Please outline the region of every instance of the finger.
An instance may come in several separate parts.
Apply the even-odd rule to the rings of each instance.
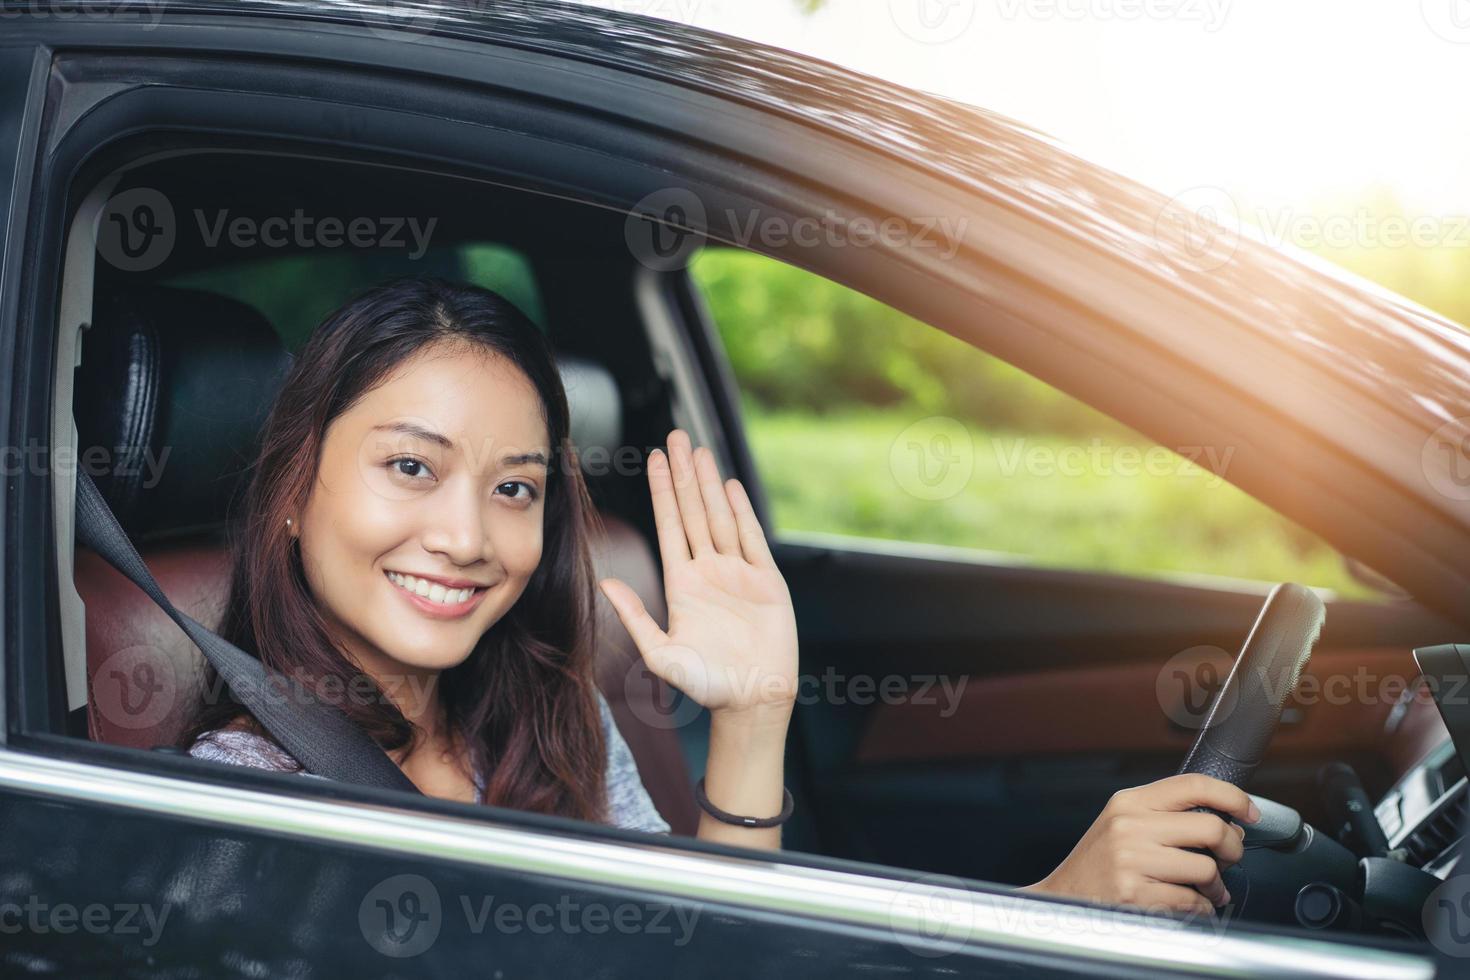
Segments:
[[[667,440],[673,476],[673,484],[685,534],[692,556],[697,557],[713,549],[708,523],[693,465],[691,444],[688,434],[678,428],[669,433]]]
[[[1156,913],[1162,912],[1185,913],[1190,916],[1213,917],[1215,907],[1197,891],[1185,886],[1155,882],[1140,886],[1136,900],[1125,905],[1141,911]]]
[[[1158,846],[1147,850],[1139,859],[1138,867],[1145,874],[1159,882],[1188,886],[1194,889],[1215,907],[1228,904],[1230,896],[1221,878],[1219,866],[1211,856],[1168,847]]]
[[[741,557],[740,539],[734,515],[721,481],[714,455],[707,447],[700,447],[694,454],[694,464],[711,535],[715,549],[722,554]]]
[[[1156,843],[1171,847],[1192,847],[1208,849],[1226,868],[1237,863],[1244,857],[1243,828],[1223,820],[1211,813],[1183,812],[1157,815],[1144,819],[1148,821],[1145,833]]]
[[[648,457],[647,465],[651,499],[662,563],[666,579],[677,564],[691,559],[671,478],[669,458],[663,451],[655,449]]]
[[[668,636],[648,613],[641,599],[633,588],[620,580],[610,578],[599,581],[599,586],[613,607],[619,619],[628,631],[640,653],[647,661],[656,656],[655,651],[669,642]]]
[[[1204,806],[1231,815],[1243,824],[1254,824],[1261,816],[1253,801],[1241,788],[1215,778],[1196,773],[1191,773],[1166,778],[1146,787],[1149,806],[1156,810],[1187,810],[1197,806]]]
[[[725,486],[736,521],[743,553],[747,561],[753,565],[775,568],[775,563],[762,527],[744,488],[739,480],[733,478],[726,482]]]

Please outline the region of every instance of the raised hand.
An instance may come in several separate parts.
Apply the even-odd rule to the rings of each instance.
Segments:
[[[649,456],[647,469],[664,575],[669,624],[665,632],[647,612],[636,592],[620,579],[602,579],[599,584],[631,636],[651,671],[715,714],[748,710],[789,712],[795,696],[798,644],[795,618],[788,588],[772,557],[762,529],[741,483],[733,478],[722,483],[713,454],[706,448],[692,449],[688,434],[676,428],[668,436],[669,455],[656,451]]]

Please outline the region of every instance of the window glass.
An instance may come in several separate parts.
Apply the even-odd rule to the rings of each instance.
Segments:
[[[1294,581],[1360,598],[1379,594],[1351,576],[1337,551],[1227,482],[1231,453],[1228,447],[1162,447],[1049,385],[951,336],[855,291],[764,256],[729,248],[706,248],[691,263],[691,273],[713,317],[739,384],[747,435],[772,508],[774,532],[811,532],[973,548],[1047,566],[1144,576],[1192,573],[1271,582]]]

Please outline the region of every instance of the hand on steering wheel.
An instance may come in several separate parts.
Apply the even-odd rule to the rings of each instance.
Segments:
[[[1216,907],[1228,905],[1231,900],[1219,872],[1240,860],[1243,854],[1243,828],[1212,813],[1191,812],[1202,806],[1252,824],[1261,816],[1245,790],[1220,780],[1197,774],[1182,774],[1116,793],[1067,858],[1041,882],[1023,889],[1150,911],[1212,914]],[[1198,853],[1185,848],[1197,848],[1209,853]]]
[[[1244,829],[1228,819],[1254,824],[1260,817],[1259,810],[1242,788],[1262,759],[1278,723],[1285,700],[1295,686],[1324,624],[1325,609],[1318,595],[1303,587],[1286,582],[1272,590],[1178,775],[1115,794],[1069,856],[1048,877],[1026,889],[1151,910],[1211,913],[1232,900],[1219,874],[1242,858]]]

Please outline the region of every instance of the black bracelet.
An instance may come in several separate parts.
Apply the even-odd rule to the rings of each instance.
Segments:
[[[703,810],[718,820],[728,824],[750,828],[768,828],[778,826],[788,820],[794,811],[794,801],[789,789],[783,788],[784,801],[781,812],[775,817],[760,818],[731,814],[716,807],[706,795],[703,776],[695,785],[695,793],[696,801]]]

